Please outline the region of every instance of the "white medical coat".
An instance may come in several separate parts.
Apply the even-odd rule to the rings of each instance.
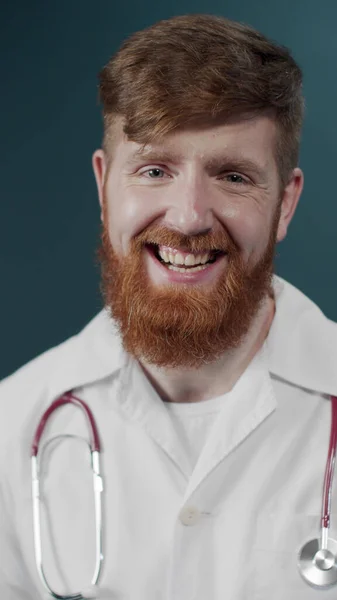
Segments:
[[[102,442],[102,468],[104,477],[105,559],[101,581],[102,597],[117,600],[329,600],[337,599],[337,587],[326,591],[311,589],[297,572],[297,555],[303,543],[319,535],[322,491],[330,432],[331,406],[329,395],[337,394],[337,325],[325,317],[316,305],[294,287],[275,276],[276,313],[268,338],[257,362],[255,382],[250,392],[237,403],[224,404],[192,475],[188,471],[187,458],[163,404],[146,378],[141,386],[134,377],[133,360],[126,355],[105,311],[101,312],[78,334],[32,361],[0,384],[0,458],[1,462],[0,531],[0,600],[39,600],[46,597],[36,571],[34,555],[30,469],[30,446],[39,417],[52,401],[69,389],[88,402],[96,418]],[[90,583],[94,565],[93,493],[86,446],[81,441],[62,437],[48,445],[43,458],[43,543],[45,572],[57,593],[76,592]],[[66,407],[56,412],[43,438],[43,442],[54,436],[68,434],[87,435],[85,422],[78,408]],[[337,481],[333,492],[331,536],[337,538]]]

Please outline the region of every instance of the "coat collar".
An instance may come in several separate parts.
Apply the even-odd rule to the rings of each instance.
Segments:
[[[276,313],[268,336],[267,343],[269,354],[269,367],[272,374],[297,386],[316,392],[329,395],[337,395],[337,324],[327,318],[315,304],[299,290],[282,278],[274,276],[273,285],[276,303]]]
[[[49,402],[67,391],[82,387],[116,374],[128,362],[129,357],[123,348],[116,324],[110,317],[107,309],[103,309],[77,334],[60,346],[60,360],[54,362],[55,367],[49,380]]]
[[[300,387],[324,394],[333,395],[337,394],[337,368],[335,356],[337,345],[337,324],[326,318],[318,307],[300,291],[280,277],[274,276],[273,283],[276,305],[276,312],[267,340],[269,355],[269,371],[275,376]],[[83,386],[116,374],[130,360],[123,348],[116,324],[110,318],[107,310],[103,309],[80,333],[61,345],[61,359],[57,360],[49,386],[50,392],[49,397],[56,397],[68,390]]]

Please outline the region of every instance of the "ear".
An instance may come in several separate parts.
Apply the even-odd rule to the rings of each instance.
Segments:
[[[279,220],[277,235],[277,242],[282,241],[286,236],[288,227],[294,215],[300,197],[303,189],[304,181],[304,175],[301,169],[295,168],[293,171],[292,176],[283,193],[282,199],[280,219]]]
[[[107,169],[107,162],[105,154],[102,149],[97,149],[94,153],[92,157],[92,164],[96,182],[98,193],[99,202],[101,209],[101,214],[100,216],[102,222],[103,220],[103,198],[104,186]]]

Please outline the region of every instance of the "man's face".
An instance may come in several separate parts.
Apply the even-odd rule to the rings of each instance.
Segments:
[[[119,326],[125,349],[139,360],[159,366],[195,368],[218,359],[226,350],[239,346],[270,287],[275,243],[284,237],[301,191],[302,179],[299,170],[287,193],[280,195],[278,174],[274,155],[276,127],[266,116],[205,129],[179,130],[142,149],[140,144],[127,140],[120,125],[115,142],[113,159],[108,172],[102,150],[94,154],[94,165],[102,209],[103,231],[99,254],[102,266],[102,287],[106,304]],[[187,254],[193,254],[198,263],[211,260],[198,267],[172,265],[168,260],[182,263]],[[208,254],[210,249],[220,252]]]

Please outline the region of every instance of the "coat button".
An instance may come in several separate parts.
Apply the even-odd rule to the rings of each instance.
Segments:
[[[182,524],[188,526],[195,525],[200,520],[201,514],[199,510],[196,507],[192,506],[186,506],[180,511],[179,518]]]

